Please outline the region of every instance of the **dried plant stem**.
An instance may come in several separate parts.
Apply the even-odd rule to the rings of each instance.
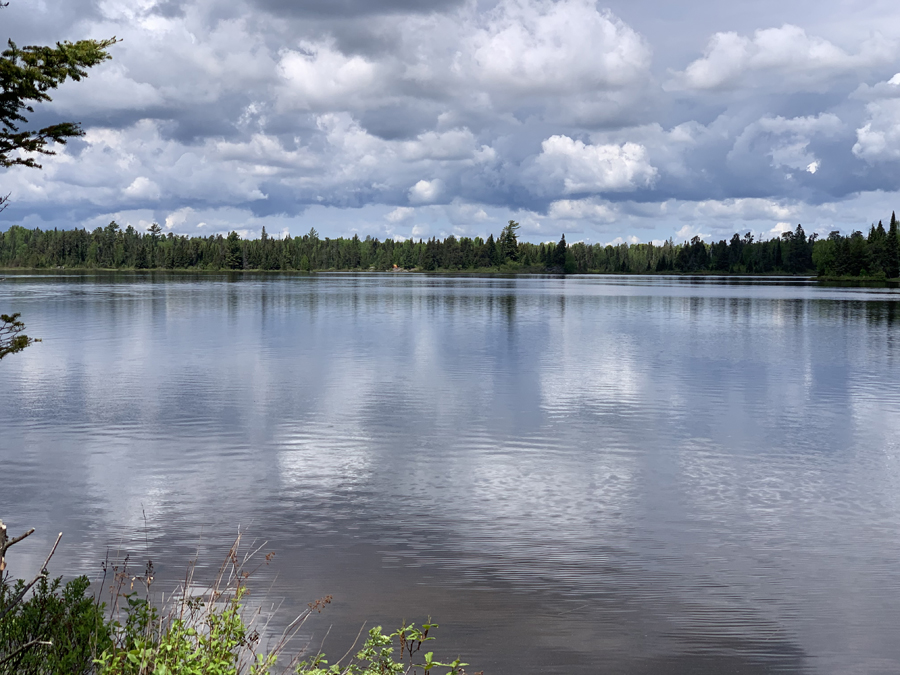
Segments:
[[[0,659],[0,666],[11,660],[31,647],[39,645],[45,645],[50,646],[54,643],[50,641],[35,639],[22,645],[16,650]]]
[[[0,572],[4,571],[6,567],[6,562],[5,558],[7,550],[12,546],[18,543],[32,534],[36,530],[31,527],[28,531],[21,535],[12,539],[9,539],[7,533],[7,526],[0,519]]]
[[[48,574],[47,567],[62,537],[62,533],[59,533],[55,542],[50,552],[44,562],[39,573],[27,584],[23,588],[19,594],[0,614],[0,619],[4,618],[24,597],[27,592],[39,581],[47,578]],[[23,535],[20,539],[28,535]]]

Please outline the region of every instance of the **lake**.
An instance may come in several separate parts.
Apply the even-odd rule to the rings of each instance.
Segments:
[[[344,653],[364,622],[394,627],[401,619],[438,622],[436,658],[466,657],[469,673],[897,673],[900,664],[900,292],[888,289],[827,288],[805,279],[634,277],[445,277],[401,274],[346,275],[6,274],[0,286],[0,312],[21,312],[31,335],[44,341],[0,362],[0,516],[14,533],[33,525],[39,532],[10,552],[13,574],[34,574],[58,531],[65,535],[50,572],[97,577],[106,551],[155,561],[158,579],[177,580],[196,551],[215,568],[239,526],[277,555],[262,572],[260,593],[284,599],[280,621],[327,593],[335,602],[305,625],[305,636],[335,657]]]

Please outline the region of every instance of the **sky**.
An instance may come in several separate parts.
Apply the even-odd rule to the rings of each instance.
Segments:
[[[746,230],[768,238],[800,223],[808,233],[863,230],[900,208],[900,11],[894,1],[826,0],[673,3],[661,0],[187,0],[13,0],[0,13],[0,34],[21,45],[117,36],[111,57],[81,82],[64,84],[30,119],[36,124],[79,120],[86,133],[43,161],[43,170],[16,167],[0,171],[0,193],[12,195],[0,227],[94,228],[114,221],[143,230],[154,222],[177,234],[205,235],[235,230],[243,236],[303,234],[314,228],[323,236],[418,238],[496,234],[510,218],[519,222],[524,240],[602,243],[725,238]]]

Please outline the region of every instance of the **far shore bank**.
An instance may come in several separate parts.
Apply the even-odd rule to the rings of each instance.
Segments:
[[[4,275],[35,274],[108,274],[165,275],[172,274],[206,276],[226,274],[232,276],[248,274],[315,276],[333,274],[355,274],[389,276],[413,275],[459,277],[543,277],[560,278],[569,276],[642,277],[711,278],[810,280],[824,285],[869,287],[900,288],[900,278],[888,279],[881,277],[859,276],[818,276],[812,271],[805,274],[790,274],[782,272],[749,273],[743,272],[704,271],[618,272],[593,271],[579,272],[565,272],[559,269],[535,268],[506,269],[502,268],[481,268],[465,270],[439,270],[405,269],[379,270],[341,269],[301,270],[241,269],[156,268],[150,269],[126,268],[67,268],[63,267],[43,268],[0,267],[0,281]]]
[[[304,275],[327,274],[365,274],[394,275],[410,274],[436,276],[605,276],[658,277],[668,276],[681,277],[713,277],[817,279],[813,271],[803,274],[793,274],[782,272],[727,272],[706,270],[702,271],[678,271],[614,272],[590,270],[583,272],[566,272],[561,269],[545,268],[492,268],[423,270],[419,268],[381,269],[333,268],[312,270],[251,268],[245,269],[202,269],[194,267],[184,268],[132,268],[41,267],[0,267],[0,273],[126,273],[232,274],[295,274]],[[874,280],[869,277],[858,277],[836,278],[827,279],[856,280]]]

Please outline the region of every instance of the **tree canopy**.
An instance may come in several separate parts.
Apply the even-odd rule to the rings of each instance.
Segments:
[[[12,315],[0,314],[0,359],[10,354],[16,353],[24,349],[35,341],[40,341],[29,337],[23,333],[25,327],[23,322],[18,319],[20,315],[17,313]]]
[[[475,238],[450,236],[440,239],[394,241],[368,237],[320,238],[315,230],[301,237],[242,239],[236,232],[200,237],[162,233],[162,228],[151,226],[146,234],[113,222],[103,228],[42,231],[15,226],[0,234],[0,267],[19,268],[263,270],[389,270],[398,268],[428,271],[487,271],[543,273],[627,273],[812,274],[896,279],[900,274],[900,223],[892,216],[889,227],[873,225],[867,237],[858,231],[846,236],[836,231],[824,239],[806,234],[801,226],[768,240],[757,239],[748,232],[708,243],[698,237],[686,242],[595,244],[577,242],[570,244],[562,237],[558,243],[513,242],[508,224],[499,237]]]
[[[106,40],[83,40],[76,42],[57,42],[55,46],[17,46],[10,38],[6,49],[0,55],[0,169],[17,165],[41,169],[34,156],[55,154],[49,144],[54,143],[65,144],[68,139],[83,135],[83,131],[77,122],[60,122],[38,129],[28,129],[29,120],[26,115],[34,112],[33,104],[52,101],[48,93],[69,79],[78,81],[87,76],[87,69],[111,58],[106,49],[118,40],[114,37]],[[35,341],[22,333],[25,327],[18,314],[4,315],[0,316],[0,359],[9,354],[19,352]],[[0,194],[0,212],[8,205],[9,194]],[[0,9],[8,5],[0,0]]]
[[[87,69],[111,58],[106,49],[117,41],[115,37],[107,40],[83,40],[76,42],[57,42],[55,46],[30,46],[18,47],[10,38],[7,49],[0,54],[0,168],[18,165],[41,168],[34,158],[17,152],[50,155],[55,152],[47,145],[52,142],[63,144],[70,138],[84,135],[81,127],[76,122],[61,122],[39,129],[22,128],[29,123],[26,114],[35,112],[32,104],[51,101],[48,91],[56,88],[68,79],[78,81],[87,76]]]

